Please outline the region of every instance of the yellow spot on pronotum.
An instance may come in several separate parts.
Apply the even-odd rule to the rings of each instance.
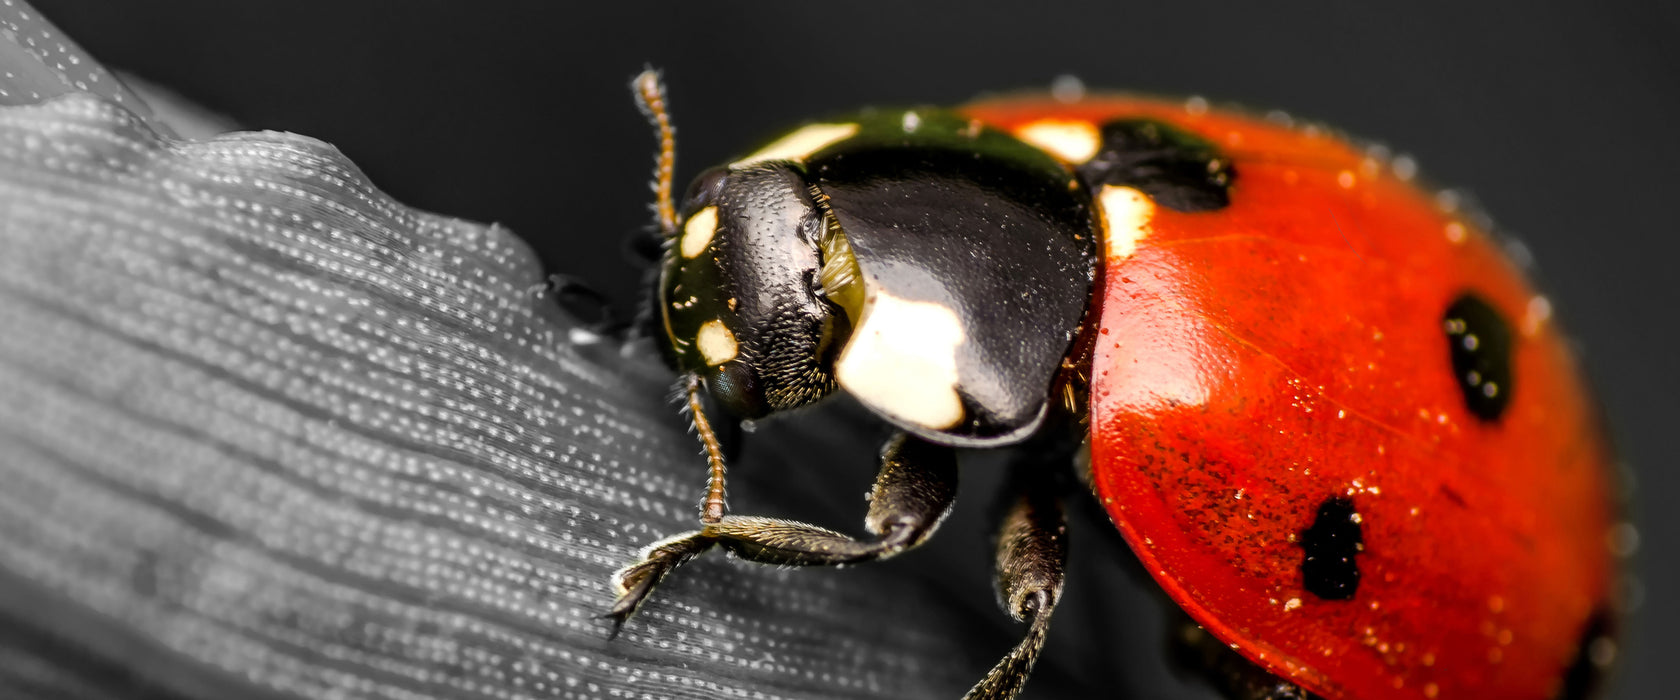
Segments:
[[[859,127],[857,123],[846,124],[812,124],[801,128],[783,137],[748,156],[731,164],[731,168],[738,169],[762,162],[782,160],[801,161],[832,143],[849,137],[855,134]]]
[[[709,366],[717,366],[734,359],[738,352],[738,344],[732,332],[720,320],[710,320],[701,325],[696,337],[696,344],[702,357]]]
[[[1098,197],[1107,257],[1111,259],[1126,259],[1134,253],[1138,242],[1148,235],[1150,221],[1154,212],[1154,204],[1148,197],[1138,190],[1128,187],[1104,185]]]
[[[964,416],[958,389],[957,352],[967,336],[955,311],[936,303],[904,300],[879,291],[867,301],[861,321],[835,364],[835,375],[838,383],[866,406],[891,419],[932,430],[942,430],[958,425]]]
[[[685,258],[694,258],[705,251],[716,231],[717,225],[717,206],[708,206],[694,213],[683,225],[683,234],[680,240],[680,253]]]
[[[1015,130],[1016,137],[1051,154],[1064,161],[1072,163],[1084,163],[1090,160],[1097,154],[1100,147],[1101,138],[1096,126],[1086,121],[1042,120],[1023,125]]]

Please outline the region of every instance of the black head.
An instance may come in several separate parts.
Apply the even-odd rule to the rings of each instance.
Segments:
[[[694,181],[682,209],[681,222],[666,250],[658,296],[665,332],[678,370],[700,375],[710,393],[737,417],[749,419],[811,403],[834,390],[833,361],[849,333],[853,316],[863,300],[856,266],[838,228],[815,201],[802,173],[789,163],[762,162],[709,170]]]

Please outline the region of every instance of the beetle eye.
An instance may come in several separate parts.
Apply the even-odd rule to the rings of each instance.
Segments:
[[[713,167],[699,174],[691,183],[684,197],[684,211],[692,212],[700,208],[717,203],[720,194],[731,171],[725,167]]]
[[[708,391],[726,411],[740,419],[749,420],[763,417],[769,414],[771,410],[753,373],[744,362],[730,361],[710,369],[704,378]]]

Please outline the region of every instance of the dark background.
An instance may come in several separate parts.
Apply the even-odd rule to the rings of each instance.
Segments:
[[[1670,630],[1680,623],[1675,541],[1680,514],[1666,505],[1676,490],[1674,424],[1680,413],[1675,273],[1680,147],[1680,5],[1616,3],[1545,8],[1413,3],[1392,10],[1332,4],[1290,8],[1194,3],[1032,3],[1033,10],[988,9],[976,3],[564,3],[415,0],[400,2],[313,0],[288,2],[36,0],[35,6],[103,62],[165,85],[249,127],[299,132],[335,143],[396,198],[421,208],[511,227],[536,246],[552,271],[579,276],[629,307],[640,275],[621,251],[624,237],[647,225],[653,139],[629,98],[628,80],[647,63],[665,69],[679,132],[680,181],[805,119],[867,104],[954,103],[991,91],[1047,86],[1059,74],[1075,74],[1092,87],[1178,95],[1192,93],[1323,121],[1417,157],[1429,181],[1465,188],[1532,250],[1563,320],[1578,339],[1637,485],[1634,514],[1644,537],[1638,565],[1643,590],[1617,698],[1668,696],[1661,662],[1674,656]]]

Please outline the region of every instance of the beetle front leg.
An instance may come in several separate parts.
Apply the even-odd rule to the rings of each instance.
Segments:
[[[700,530],[665,539],[645,549],[640,560],[613,575],[618,597],[606,616],[615,621],[615,631],[629,618],[665,576],[684,563],[718,545],[744,559],[765,564],[801,566],[833,566],[888,558],[923,543],[937,528],[953,504],[957,487],[957,469],[953,450],[900,433],[887,442],[882,450],[881,465],[870,499],[865,527],[877,539],[865,541],[811,524],[774,518],[729,515],[704,525]]]
[[[1028,630],[1020,642],[965,696],[964,700],[1008,700],[1018,694],[1028,677],[1046,637],[1049,621],[1062,589],[1067,552],[1065,515],[1054,475],[1049,470],[1032,468],[1037,464],[1017,468],[1015,497],[1009,506],[1000,528],[996,550],[997,584],[1001,604],[1010,615],[1029,624]]]

